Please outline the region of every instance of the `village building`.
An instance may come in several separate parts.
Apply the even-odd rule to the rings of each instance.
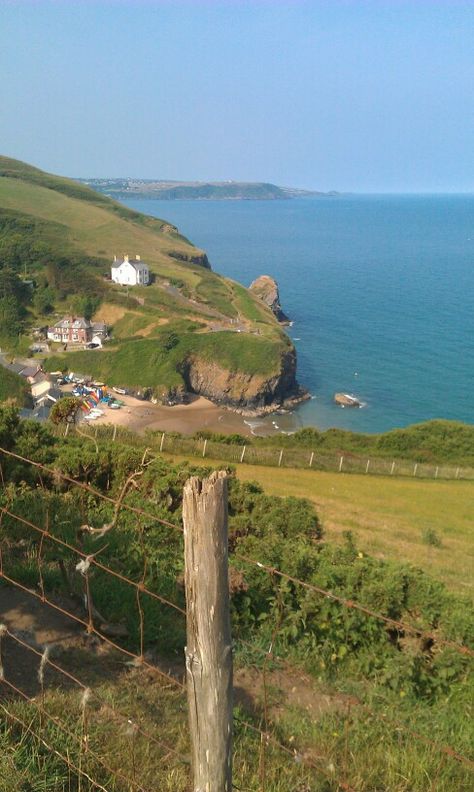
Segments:
[[[78,344],[85,344],[91,341],[93,334],[93,328],[91,322],[82,317],[78,318],[70,316],[65,317],[54,325],[48,328],[47,336],[50,340],[63,343]]]
[[[137,254],[134,260],[130,260],[128,255],[125,255],[123,259],[119,259],[115,255],[111,270],[111,278],[113,282],[122,285],[133,286],[140,285],[145,286],[150,283],[150,274],[148,266],[141,260]]]

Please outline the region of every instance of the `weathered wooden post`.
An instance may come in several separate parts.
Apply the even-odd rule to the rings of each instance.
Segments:
[[[228,565],[227,490],[226,473],[220,470],[202,481],[195,476],[185,483],[183,503],[187,636],[185,654],[194,792],[232,792],[232,679],[233,675],[229,604]]]

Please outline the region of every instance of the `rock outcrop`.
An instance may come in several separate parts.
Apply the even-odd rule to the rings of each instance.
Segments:
[[[296,382],[296,354],[294,348],[290,347],[282,354],[279,369],[273,376],[264,376],[225,369],[215,360],[206,360],[196,356],[188,358],[181,371],[187,390],[204,396],[214,402],[248,416],[259,415],[272,412],[280,407],[290,406],[308,398],[308,394]]]
[[[279,293],[277,282],[271,276],[263,275],[254,280],[249,289],[265,303],[272,311],[280,323],[286,324],[290,321],[281,308]]]
[[[190,254],[181,252],[179,251],[171,250],[167,252],[169,256],[181,262],[198,265],[206,269],[212,269],[209,261],[207,256],[204,252],[200,253]]]

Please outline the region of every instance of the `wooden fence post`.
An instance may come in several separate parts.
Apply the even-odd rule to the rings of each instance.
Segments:
[[[282,462],[283,454],[283,449],[280,451],[278,465],[280,467]]]
[[[163,431],[160,444],[160,452],[162,452],[164,444],[165,435],[165,431],[164,433]]]
[[[207,437],[204,441],[204,444],[202,454],[203,458],[204,458],[206,454],[207,442]]]
[[[342,469],[344,458],[342,455],[340,458],[339,469],[339,473],[340,471],[341,473]]]
[[[115,442],[117,433],[117,424],[114,424],[113,432],[112,441]]]
[[[240,460],[241,463],[243,463],[244,458],[246,450],[246,445],[244,445],[243,448]]]
[[[220,471],[201,481],[198,477],[189,478],[184,487],[183,508],[187,637],[185,654],[194,792],[232,792],[232,655],[229,606],[227,527],[227,484],[225,471]]]

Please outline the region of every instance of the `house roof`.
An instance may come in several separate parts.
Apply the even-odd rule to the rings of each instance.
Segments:
[[[51,409],[49,405],[42,405],[44,406],[37,407],[31,410],[27,408],[22,408],[19,412],[20,418],[41,421],[46,421],[49,415],[50,409]]]
[[[90,329],[92,326],[90,321],[82,317],[75,318],[73,317],[65,317],[60,321],[55,323],[52,327],[56,329],[56,328],[67,329]]]
[[[20,372],[21,376],[22,376],[26,378],[30,377],[33,378],[39,371],[38,365],[34,367],[22,367],[22,368]]]
[[[128,264],[134,268],[136,272],[148,270],[148,265],[144,262],[140,260],[118,259],[112,263],[112,269],[117,269],[121,267],[123,263]]]

